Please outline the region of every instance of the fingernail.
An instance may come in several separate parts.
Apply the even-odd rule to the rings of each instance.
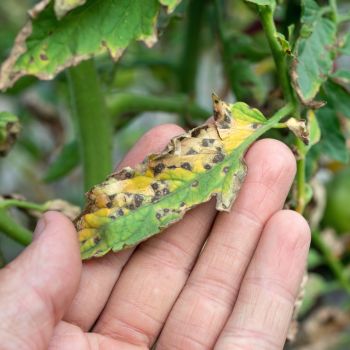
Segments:
[[[44,214],[37,223],[33,236],[33,240],[35,240],[45,231],[46,225],[47,224],[45,218],[45,214]]]

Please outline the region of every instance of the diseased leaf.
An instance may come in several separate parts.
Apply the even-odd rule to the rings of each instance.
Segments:
[[[116,251],[135,245],[162,230],[182,218],[186,211],[199,204],[208,201],[211,197],[216,196],[216,209],[222,211],[229,211],[246,174],[246,167],[243,160],[244,153],[251,143],[277,123],[281,116],[276,115],[268,120],[258,111],[241,102],[229,105],[221,101],[214,94],[214,121],[196,128],[187,133],[173,139],[161,154],[152,154],[134,168],[127,167],[109,176],[105,182],[96,186],[87,194],[88,202],[86,209],[76,221],[81,247],[82,259],[101,256],[111,250]]]
[[[9,151],[15,142],[17,138],[21,128],[17,117],[11,113],[7,112],[0,112],[0,156],[5,156]]]
[[[322,83],[326,81],[332,69],[336,50],[336,24],[328,18],[324,17],[324,11],[317,4],[314,0],[303,0],[302,5],[303,12],[301,21],[302,25],[299,38],[296,43],[294,54],[295,58],[293,62],[291,74],[295,89],[301,101],[306,105],[312,108],[319,108],[324,104],[313,101],[319,90]]]
[[[302,140],[305,145],[309,145],[309,131],[307,127],[306,122],[305,120],[298,120],[294,118],[289,118],[286,122],[287,127],[299,138]]]
[[[94,0],[87,1],[85,5],[76,8],[68,13],[59,21],[56,16],[53,1],[41,1],[30,13],[32,20],[24,26],[18,35],[10,55],[0,69],[0,89],[6,89],[12,86],[21,76],[32,75],[44,80],[51,79],[58,73],[66,68],[77,64],[81,61],[107,52],[114,60],[118,60],[124,49],[133,41],[137,40],[144,41],[149,47],[157,41],[155,23],[162,3],[169,6],[169,10],[174,8],[179,1],[171,0],[166,1],[156,0],[106,0],[102,1]],[[74,0],[74,4],[78,5],[78,0]],[[72,0],[64,2],[72,4]]]

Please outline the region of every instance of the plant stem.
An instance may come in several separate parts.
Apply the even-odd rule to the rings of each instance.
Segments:
[[[96,69],[92,60],[81,62],[78,66],[69,69],[69,80],[73,107],[78,137],[84,172],[84,189],[87,190],[104,179],[112,171],[112,131],[110,119],[100,84]]]
[[[204,15],[204,11],[207,1],[205,0],[190,0],[188,5],[186,27],[184,37],[184,46],[179,66],[179,75],[180,91],[188,95],[193,98],[195,94],[195,84],[201,45],[201,40],[200,40]]]
[[[330,8],[331,6],[332,15],[334,22],[338,23],[338,15],[337,0],[329,0]]]
[[[277,74],[285,99],[293,105],[294,109],[292,113],[295,117],[299,119],[299,103],[293,91],[290,80],[286,56],[277,38],[278,33],[275,25],[271,8],[267,6],[259,6],[258,8],[263,27],[276,65]],[[296,210],[302,214],[304,210],[306,202],[305,195],[306,195],[305,188],[305,156],[302,151],[303,147],[301,140],[297,138],[295,144],[300,157],[297,161],[297,173],[296,177],[297,199],[297,205]]]
[[[339,260],[333,254],[326,244],[323,240],[319,231],[315,229],[312,233],[312,240],[314,244],[322,253],[328,265],[344,289],[350,294],[350,281],[343,272],[345,268]]]
[[[7,213],[4,209],[0,209],[0,231],[4,233],[7,236],[11,238],[19,243],[23,245],[27,245],[31,242],[32,238],[32,233],[28,230],[20,225],[15,221]]]
[[[201,121],[209,117],[212,113],[193,103],[186,95],[181,95],[166,97],[151,96],[131,93],[119,93],[119,94],[109,97],[107,101],[109,110],[111,116],[119,116],[124,113],[135,113],[147,111],[162,111],[176,113],[188,113],[193,118]],[[122,118],[117,118],[114,122],[114,126],[118,128],[120,127],[120,123],[124,123]]]
[[[39,204],[22,200],[8,199],[9,200],[4,200],[0,201],[0,209],[4,209],[15,206],[15,207],[27,209],[30,209],[42,212],[48,209],[45,207],[47,206]]]
[[[276,67],[277,71],[277,75],[282,88],[285,99],[290,102],[295,104],[295,108],[297,106],[297,102],[292,89],[290,82],[287,63],[286,59],[286,55],[283,50],[277,38],[278,33],[275,24],[272,11],[270,7],[266,6],[258,6],[259,13],[264,31],[270,47]]]

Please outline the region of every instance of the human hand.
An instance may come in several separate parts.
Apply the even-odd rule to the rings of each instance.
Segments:
[[[310,239],[309,227],[300,215],[292,211],[281,210],[295,173],[295,158],[286,146],[276,140],[263,140],[255,143],[247,153],[248,174],[237,199],[230,213],[216,213],[213,200],[188,212],[183,220],[135,248],[81,263],[76,233],[72,223],[62,215],[54,212],[47,212],[36,228],[34,242],[16,259],[0,271],[0,350],[38,350],[43,349],[68,350],[93,349],[100,350],[115,349],[132,350],[149,349],[157,342],[157,349],[203,350],[208,349],[282,349],[284,343],[305,265]],[[147,153],[161,150],[171,137],[183,132],[178,126],[162,125],[148,132],[127,155],[121,166],[134,165],[142,160]]]

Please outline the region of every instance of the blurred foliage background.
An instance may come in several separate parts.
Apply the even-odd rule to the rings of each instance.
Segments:
[[[171,122],[190,128],[206,120],[211,114],[211,94],[214,90],[219,96],[229,102],[240,100],[260,109],[268,116],[281,105],[282,95],[277,79],[271,52],[259,19],[254,8],[243,1],[224,1],[195,0],[181,2],[171,14],[162,9],[157,22],[158,42],[150,49],[140,42],[132,42],[116,64],[106,55],[100,55],[94,60],[113,126],[113,161],[116,165],[144,132],[158,124]],[[299,332],[291,335],[292,341],[285,346],[289,349],[350,349],[350,169],[349,165],[350,75],[342,86],[331,80],[323,85],[316,98],[328,104],[316,112],[318,124],[321,131],[321,139],[307,154],[305,162],[307,203],[305,214],[313,230],[313,241],[308,263],[309,278],[304,287],[304,298],[298,314]],[[0,95],[0,111],[8,111],[20,117],[21,130],[17,141],[7,156],[0,159],[0,186],[2,198],[13,198],[41,204],[59,198],[70,204],[54,203],[52,207],[58,208],[83,205],[84,198],[83,175],[81,160],[72,108],[68,72],[62,71],[54,80],[43,81],[31,76],[23,77],[12,87]],[[0,62],[4,61],[9,54],[17,33],[27,20],[27,12],[36,2],[28,0],[0,1]],[[296,34],[300,29],[301,5],[299,0],[285,0],[276,8],[275,21],[279,31],[291,40],[291,23]],[[0,261],[2,265],[14,258],[24,247],[3,233],[0,237]],[[18,223],[32,231],[39,213],[33,208],[28,209],[11,208],[8,212]],[[345,52],[334,61],[334,71],[350,71],[350,52]],[[295,151],[294,136],[282,130],[275,130],[268,135],[282,140]],[[350,14],[350,2],[338,1],[339,14]],[[286,206],[292,208],[297,207],[293,188]],[[342,33],[349,32],[349,25],[344,22]],[[96,144],[105,140],[92,139],[91,143]],[[327,6],[326,0],[318,4]]]

